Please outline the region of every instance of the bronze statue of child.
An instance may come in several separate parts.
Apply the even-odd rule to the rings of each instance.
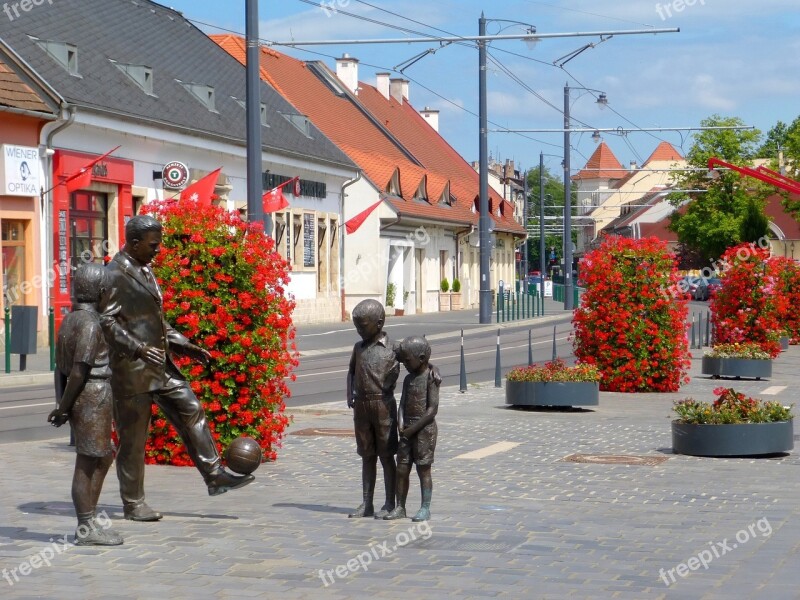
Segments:
[[[349,517],[370,517],[381,518],[394,509],[396,469],[394,455],[397,450],[397,412],[394,390],[399,373],[399,363],[396,356],[396,349],[382,330],[385,318],[384,308],[378,301],[369,299],[360,302],[354,309],[352,315],[354,325],[362,341],[355,344],[351,357],[347,378],[347,402],[353,413],[357,451],[362,460],[362,482],[363,502]],[[383,506],[376,516],[373,501],[378,457],[382,464],[386,499]]]
[[[107,519],[100,523],[96,514],[98,500],[106,474],[113,461],[112,430],[112,394],[110,384],[109,352],[100,323],[98,303],[105,286],[105,268],[87,262],[79,267],[73,276],[73,299],[72,312],[65,316],[59,331],[56,347],[56,360],[55,383],[59,406],[48,415],[48,421],[58,428],[69,420],[75,437],[76,459],[71,491],[78,522],[75,538],[76,545],[92,545],[109,546],[123,544],[123,538],[111,529]]]
[[[413,336],[401,341],[399,356],[409,373],[404,379],[399,410],[399,446],[397,454],[397,506],[383,518],[387,520],[406,518],[406,501],[409,489],[409,478],[412,461],[415,465],[420,479],[422,500],[421,507],[412,520],[416,522],[429,520],[432,494],[432,477],[431,472],[437,437],[437,428],[435,417],[438,411],[440,381],[434,375],[429,364],[431,349],[427,340],[421,337]]]

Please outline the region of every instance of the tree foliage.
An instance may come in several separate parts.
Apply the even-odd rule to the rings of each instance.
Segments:
[[[680,192],[670,195],[670,201],[683,207],[672,215],[670,228],[678,234],[679,242],[703,257],[703,262],[717,258],[722,255],[727,248],[743,241],[744,222],[747,218],[747,236],[751,235],[760,221],[755,213],[764,216],[763,201],[775,189],[751,178],[743,178],[738,172],[722,171],[717,179],[707,179],[706,170],[709,158],[715,157],[738,166],[749,166],[751,159],[756,155],[761,134],[758,130],[713,129],[700,131],[695,137],[695,142],[686,157],[688,165],[700,170],[687,172],[677,178],[677,188],[688,190],[705,190],[701,192]],[[700,122],[703,127],[730,127],[743,126],[744,122],[738,117],[722,117],[714,115]]]

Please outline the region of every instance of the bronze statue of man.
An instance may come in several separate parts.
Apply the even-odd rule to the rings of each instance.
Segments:
[[[48,416],[48,421],[58,428],[69,420],[75,439],[76,459],[71,491],[78,522],[75,538],[76,545],[119,545],[123,543],[122,537],[106,526],[101,526],[97,519],[96,508],[104,480],[113,460],[112,435],[112,395],[109,380],[110,375],[108,349],[100,324],[98,301],[105,288],[105,268],[90,263],[79,266],[73,278],[73,311],[66,315],[59,330],[56,346],[55,386],[59,404]]]
[[[137,521],[157,521],[163,516],[145,504],[144,481],[144,455],[150,420],[152,403],[156,403],[170,423],[175,427],[208,488],[209,495],[216,495],[245,486],[255,478],[251,475],[235,475],[223,469],[217,448],[208,426],[204,409],[171,357],[170,353],[186,356],[207,365],[211,354],[194,344],[164,321],[161,291],[148,265],[160,251],[162,240],[162,225],[151,216],[139,215],[128,220],[125,229],[125,245],[108,265],[108,293],[103,296],[101,323],[110,348],[111,384],[114,396],[114,415],[119,441],[117,457],[117,471],[125,518]]]

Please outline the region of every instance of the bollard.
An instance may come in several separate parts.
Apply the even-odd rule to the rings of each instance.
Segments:
[[[698,315],[698,349],[701,349],[703,346],[703,312],[701,311]]]
[[[710,346],[710,328],[711,316],[710,312],[707,316],[706,320],[705,337],[706,346]]]
[[[54,309],[51,305],[48,312],[48,333],[50,353],[50,370],[55,372],[55,322]]]
[[[528,345],[528,365],[531,366],[533,365],[532,344],[532,332],[529,328]]]
[[[553,339],[552,352],[552,359],[554,362],[557,358],[556,334],[556,326],[554,325]]]
[[[464,344],[464,340],[463,329],[461,331],[461,338],[460,361],[460,386],[459,390],[462,394],[467,391],[467,382],[465,362]]]
[[[496,322],[499,323],[500,321],[500,304],[501,298],[499,292],[496,296]]]
[[[4,321],[5,353],[5,373],[11,373],[11,362],[10,321],[10,307],[6,304],[4,311]]]
[[[495,387],[498,388],[502,387],[501,376],[501,368],[500,345],[500,330],[498,329],[497,335],[496,358],[495,381]]]
[[[691,328],[691,343],[690,347],[691,349],[695,349],[697,347],[696,344],[695,319],[695,315],[696,314],[692,313]]]

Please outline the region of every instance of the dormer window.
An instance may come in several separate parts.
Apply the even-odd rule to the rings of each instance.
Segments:
[[[304,115],[298,114],[289,114],[279,113],[288,121],[293,125],[304,135],[309,138],[311,138],[310,131],[310,122],[308,118]]]
[[[427,176],[423,176],[418,187],[414,196],[414,199],[420,201],[427,202]]]
[[[193,96],[207,108],[210,112],[218,112],[215,107],[215,92],[213,87],[206,84],[188,83],[177,80],[176,81],[180,84]]]
[[[78,59],[77,46],[63,42],[43,40],[32,36],[29,36],[33,41],[68,72],[71,76],[81,77],[78,71]]]
[[[265,127],[269,127],[267,120],[267,108],[265,103],[260,103],[260,121],[261,125]],[[246,111],[246,101],[232,96],[230,97]]]
[[[156,96],[153,92],[153,75],[152,68],[142,65],[136,65],[120,63],[110,59],[113,64],[141,89],[147,94],[151,96]]]

